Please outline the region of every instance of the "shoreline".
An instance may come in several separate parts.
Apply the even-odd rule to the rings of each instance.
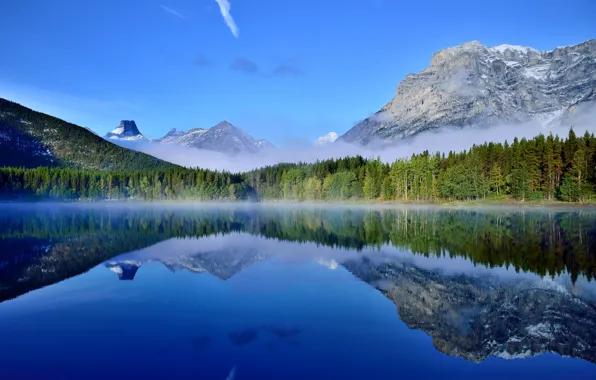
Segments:
[[[494,209],[501,210],[506,209],[529,210],[554,209],[596,210],[596,202],[588,203],[553,201],[518,201],[506,198],[504,199],[487,199],[467,201],[436,202],[416,201],[353,200],[337,201],[304,201],[282,200],[264,200],[259,202],[223,200],[219,201],[187,200],[141,200],[133,199],[111,200],[74,200],[66,201],[51,199],[44,200],[40,199],[18,200],[0,200],[0,205],[64,205],[123,206],[145,205],[166,206],[188,205],[203,206],[230,206],[257,207],[261,206],[304,207],[360,207],[383,208],[444,209]]]

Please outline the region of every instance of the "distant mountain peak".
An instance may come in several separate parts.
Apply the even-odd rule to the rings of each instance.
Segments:
[[[129,140],[147,140],[140,132],[134,120],[122,120],[118,126],[113,130],[109,133],[104,137],[108,139]]]
[[[337,133],[335,132],[330,132],[325,135],[320,137],[316,140],[315,139],[314,145],[318,146],[327,144],[335,142],[335,140],[339,137]]]
[[[228,120],[224,120],[209,129],[199,128],[194,128],[185,133],[174,129],[161,139],[154,141],[166,144],[171,144],[194,148],[210,150],[233,154],[245,152],[256,153],[265,150],[275,148],[272,144],[266,140],[256,140],[239,128],[235,127]]]
[[[186,132],[179,130],[175,129],[177,128],[172,128],[164,137],[164,138],[166,137],[179,136],[184,134]]]
[[[211,128],[209,128],[213,130],[216,129],[238,129],[228,121],[227,120],[223,120]]]

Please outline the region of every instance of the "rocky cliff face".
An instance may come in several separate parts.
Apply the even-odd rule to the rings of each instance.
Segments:
[[[171,144],[202,149],[206,149],[233,154],[246,152],[251,153],[256,153],[268,149],[272,149],[273,145],[266,140],[256,140],[251,136],[227,121],[224,121],[211,128],[207,129],[198,128],[192,129],[187,132],[172,130],[162,138],[154,141],[166,144]]]
[[[493,276],[447,275],[422,269],[402,263],[388,263],[376,264],[366,260],[342,263],[345,267],[362,280],[378,287],[396,306],[400,319],[410,328],[422,330],[432,337],[434,347],[447,354],[478,362],[482,361],[490,355],[510,359],[528,357],[548,352],[584,359],[596,363],[596,306],[574,296],[558,284],[544,280],[539,281],[521,277],[505,280]]]
[[[107,139],[112,139],[133,141],[138,140],[147,140],[140,132],[133,120],[122,120],[118,126],[104,137]]]
[[[539,51],[528,47],[501,45],[489,48],[476,41],[438,51],[431,59],[430,67],[416,74],[410,74],[398,85],[395,96],[374,115],[362,121],[337,140],[367,144],[375,140],[393,140],[406,138],[428,130],[434,130],[446,126],[487,126],[505,123],[517,123],[535,120],[546,125],[565,113],[569,108],[587,102],[593,103],[596,86],[596,40],[590,40],[573,46],[560,47],[550,51]]]

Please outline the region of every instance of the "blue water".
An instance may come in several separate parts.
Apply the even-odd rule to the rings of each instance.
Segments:
[[[222,279],[208,272],[196,273],[186,270],[171,271],[160,261],[146,260],[131,281],[119,280],[117,275],[102,263],[79,275],[0,303],[0,379],[311,379],[421,379],[425,378],[540,379],[596,379],[596,365],[587,361],[548,354],[513,360],[489,357],[480,364],[442,353],[433,346],[432,339],[423,331],[408,328],[400,319],[395,305],[377,289],[357,278],[342,266],[328,267],[314,260],[312,255],[328,252],[311,244],[268,241],[265,250],[280,253],[248,265],[227,279]],[[159,245],[121,256],[121,260],[170,253],[173,245]],[[201,248],[216,241],[220,248],[237,241],[230,235],[184,242],[184,246]],[[262,241],[250,236],[241,246],[258,250]]]

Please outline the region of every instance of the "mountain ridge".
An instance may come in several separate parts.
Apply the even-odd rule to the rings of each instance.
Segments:
[[[596,39],[543,52],[529,47],[503,44],[491,47],[487,47],[477,41],[468,42],[458,46],[445,48],[432,55],[429,66],[420,72],[409,74],[398,84],[394,97],[377,111],[374,115],[365,119],[337,139],[341,141],[366,145],[376,140],[398,140],[408,138],[420,133],[445,127],[489,126],[534,121],[547,125],[558,118],[570,107],[579,103],[596,87]]]
[[[177,145],[192,148],[212,150],[230,154],[245,153],[257,153],[269,149],[273,149],[275,146],[265,139],[257,140],[239,128],[235,126],[227,120],[222,121],[208,129],[200,128],[195,128],[185,132],[174,128],[161,138],[153,140],[153,142],[165,144]]]

